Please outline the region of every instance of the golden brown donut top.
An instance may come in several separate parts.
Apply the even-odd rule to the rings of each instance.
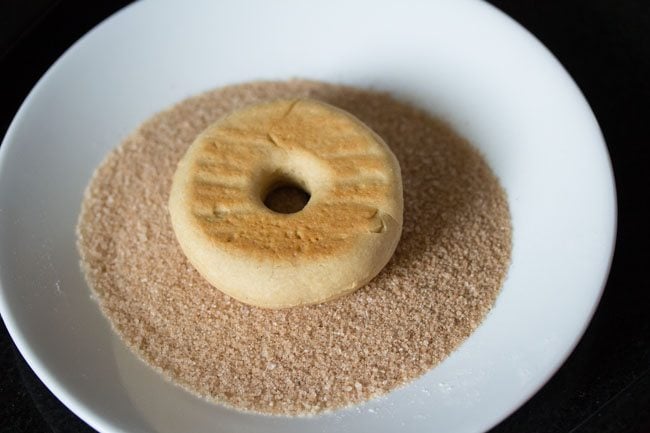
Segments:
[[[343,111],[318,101],[302,99],[298,100],[280,100],[243,109],[223,118],[203,132],[195,141],[181,164],[187,164],[191,180],[185,184],[194,221],[206,237],[220,249],[279,260],[311,259],[334,254],[352,247],[357,236],[383,233],[388,219],[401,220],[401,181],[398,162],[383,141],[359,120]],[[297,184],[312,195],[304,210],[291,214],[276,213],[263,205],[263,198],[272,187],[286,182]]]

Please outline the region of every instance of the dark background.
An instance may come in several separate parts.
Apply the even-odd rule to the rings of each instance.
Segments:
[[[529,29],[554,53],[579,85],[594,110],[607,142],[616,175],[619,210],[617,245],[611,272],[601,303],[586,333],[575,351],[547,385],[525,405],[495,428],[493,433],[514,432],[604,432],[633,433],[650,432],[650,295],[646,268],[649,218],[645,210],[648,203],[648,143],[650,116],[650,0],[596,0],[592,1],[492,0],[494,4]],[[19,0],[0,0],[0,136],[4,134],[20,104],[43,73],[71,44],[103,19],[129,2],[125,1]],[[60,403],[42,384],[25,363],[0,321],[0,432],[89,432],[93,431]]]

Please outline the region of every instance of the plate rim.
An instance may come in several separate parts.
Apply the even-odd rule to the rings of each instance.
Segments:
[[[490,9],[509,21],[514,26],[538,43],[562,70],[575,88],[594,121],[594,125],[600,137],[600,142],[607,160],[610,180],[610,193],[613,199],[611,236],[607,249],[609,254],[597,294],[591,302],[590,309],[586,320],[575,335],[569,349],[560,356],[558,361],[544,376],[530,392],[520,398],[518,404],[507,413],[502,414],[483,427],[487,429],[492,428],[515,412],[543,388],[558,371],[574,351],[586,332],[598,308],[607,284],[616,248],[616,240],[618,229],[618,201],[615,174],[604,136],[591,107],[580,88],[557,58],[537,37],[511,17],[490,3],[478,1],[466,1],[477,7],[482,7]],[[52,393],[67,407],[92,427],[100,431],[124,431],[99,415],[72,394],[34,353],[14,317],[5,295],[2,279],[0,277],[0,313],[13,342],[29,366]],[[154,2],[134,2],[120,9],[97,24],[67,48],[37,81],[25,98],[11,121],[0,146],[0,172],[7,162],[8,148],[16,143],[13,139],[20,120],[49,78],[66,60],[70,53],[74,51],[95,33],[102,30],[107,24],[119,19],[133,9],[149,5]],[[0,274],[2,274],[2,263],[0,263]]]

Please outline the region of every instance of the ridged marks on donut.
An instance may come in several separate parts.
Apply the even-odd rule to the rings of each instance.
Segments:
[[[263,106],[245,116],[237,114],[227,118],[212,130],[206,133],[196,155],[192,181],[189,191],[193,214],[196,222],[208,237],[222,248],[272,260],[283,259],[296,260],[328,256],[353,247],[357,243],[355,237],[386,232],[387,226],[386,214],[377,209],[378,203],[384,203],[392,193],[392,175],[384,169],[391,165],[376,137],[361,124],[347,115],[332,115],[331,110],[313,102],[285,101],[273,109]],[[255,177],[253,161],[265,161],[272,156],[277,157],[278,147],[289,152],[298,150],[311,152],[328,167],[333,183],[302,211],[296,214],[279,215],[255,205],[257,197],[250,196],[250,188],[241,188]]]
[[[375,141],[362,125],[358,124],[346,115],[333,116],[330,109],[325,110],[320,106],[298,100],[294,102],[289,111],[269,129],[268,136],[276,145],[288,149],[300,148],[312,151],[319,156],[323,155],[347,152],[366,153],[374,146]]]
[[[205,160],[202,162],[197,162],[193,170],[194,176],[195,179],[220,181],[228,179],[229,182],[234,182],[242,179],[246,179],[248,170],[242,170],[242,168],[238,166],[223,162],[214,162]]]
[[[274,214],[262,214],[255,212],[224,213],[218,217],[197,215],[197,222],[205,233],[215,242],[219,243],[224,247],[236,249],[252,255],[273,259],[295,259],[299,257],[310,258],[329,255],[350,247],[353,243],[349,239],[363,234],[383,232],[387,229],[382,217],[383,213],[376,208],[358,203],[321,203],[310,214],[299,218],[288,216],[279,218]]]
[[[319,211],[330,218],[322,222],[321,228],[326,232],[337,234],[344,234],[348,235],[369,232],[375,232],[384,225],[381,220],[382,212],[376,208],[370,205],[365,205],[356,201],[355,202],[337,203],[328,203],[321,205]]]
[[[200,182],[194,182],[190,191],[190,200],[192,204],[192,211],[195,215],[210,216],[214,216],[216,207],[228,210],[232,209],[241,208],[243,204],[250,201],[250,193],[246,187],[238,186],[218,185]]]
[[[240,170],[249,165],[250,161],[257,159],[264,155],[264,151],[253,146],[248,146],[248,143],[242,144],[227,144],[214,141],[208,141],[199,149],[197,157],[202,159],[238,167]]]
[[[247,184],[242,177],[238,177],[237,179],[231,180],[224,179],[223,177],[211,174],[203,173],[197,173],[193,178],[193,183],[199,186],[214,188],[219,188],[242,189],[247,188]]]
[[[333,185],[330,191],[328,191],[328,196],[337,201],[345,201],[355,203],[362,203],[367,205],[371,205],[377,202],[390,193],[391,186],[387,183],[383,181],[367,181],[357,180],[353,182],[339,182]]]
[[[320,152],[319,154],[323,159],[328,160],[332,160],[350,158],[378,157],[383,155],[379,152],[374,151],[370,149],[366,152],[355,152],[351,150],[350,151],[342,150],[344,151],[326,152]]]
[[[210,223],[218,222],[225,215],[247,208],[250,201],[249,180],[252,174],[251,159],[259,158],[260,153],[256,148],[234,143],[226,143],[227,139],[237,139],[237,131],[228,128],[225,134],[219,133],[204,137],[195,159],[191,172],[192,176],[188,194],[190,194],[191,211],[195,217]]]
[[[284,131],[284,127],[277,126],[276,129],[269,132],[268,137],[276,146],[284,148],[288,150],[295,149],[304,149],[312,152],[321,157],[325,157],[328,155],[343,156],[347,153],[351,155],[361,154],[368,149],[368,144],[363,136],[348,133],[342,134],[327,134],[327,138],[313,136],[314,131],[310,134],[305,133],[295,134],[289,131]]]
[[[223,126],[212,134],[204,136],[204,140],[211,144],[212,149],[209,147],[206,148],[207,152],[211,150],[221,152],[225,146],[229,152],[231,147],[240,148],[264,148],[269,146],[268,134],[264,132],[253,133],[249,130]]]
[[[205,206],[197,206],[193,207],[192,212],[195,218],[205,220],[205,223],[213,225],[217,224],[220,229],[227,227],[235,227],[231,220],[239,217],[240,215],[253,212],[248,206],[232,206],[222,205],[210,206],[206,204]]]
[[[333,170],[337,177],[358,177],[370,173],[385,178],[386,176],[384,173],[386,163],[384,158],[380,156],[365,154],[367,155],[356,155],[352,157],[346,156],[340,156],[326,159],[330,162],[329,166]]]

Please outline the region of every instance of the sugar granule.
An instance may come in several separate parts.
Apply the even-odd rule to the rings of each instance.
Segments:
[[[146,121],[103,161],[86,190],[78,227],[78,244],[86,277],[103,311],[125,343],[143,359],[184,388],[215,401],[244,410],[289,415],[317,413],[360,402],[385,393],[420,376],[443,360],[479,325],[496,300],[509,265],[511,249],[511,225],[506,195],[480,154],[446,124],[419,109],[383,93],[311,81],[294,80],[285,82],[257,82],[221,88],[183,101]],[[240,303],[219,292],[203,280],[185,258],[175,238],[167,209],[168,194],[177,162],[199,132],[227,112],[256,102],[278,98],[311,97],[350,111],[378,133],[396,154],[402,169],[405,202],[403,236],[395,254],[384,270],[369,284],[350,295],[326,304],[282,310],[265,310]]]

